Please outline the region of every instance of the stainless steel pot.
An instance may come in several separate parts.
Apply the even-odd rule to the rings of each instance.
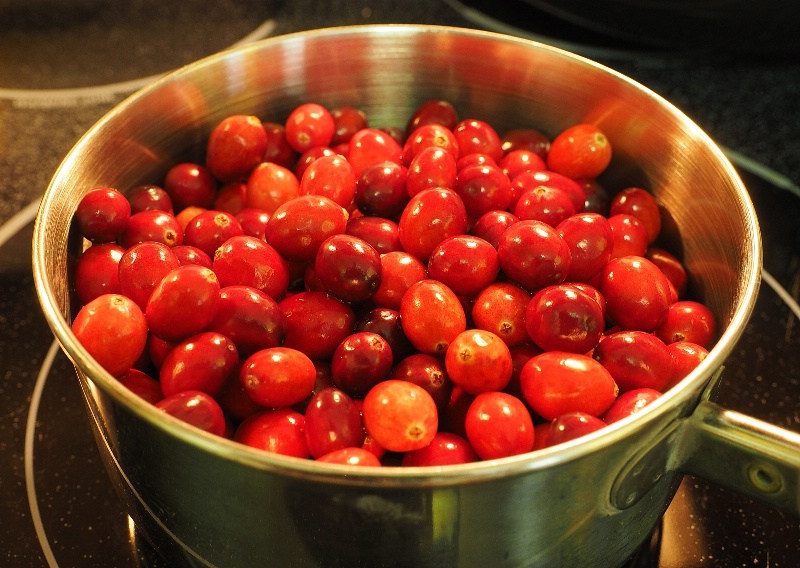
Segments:
[[[95,125],[67,156],[44,195],[35,229],[33,248],[35,279],[42,308],[58,341],[76,366],[100,449],[138,525],[167,540],[191,566],[544,566],[609,568],[623,564],[653,529],[674,494],[682,473],[694,473],[797,514],[800,436],[714,406],[704,396],[742,332],[754,305],[760,280],[761,246],[757,219],[745,188],[717,146],[689,119],[657,95],[617,73],[577,56],[525,40],[469,30],[401,25],[328,29],[279,37],[213,56],[179,71],[130,97]],[[215,123],[228,114],[249,113],[279,121],[299,102],[357,106],[365,110],[374,126],[402,125],[416,106],[430,97],[451,100],[462,115],[486,119],[501,130],[530,124],[552,134],[569,124],[585,120],[599,124],[611,138],[616,153],[606,185],[640,184],[651,189],[665,212],[667,245],[680,252],[692,276],[692,292],[714,309],[722,334],[708,358],[680,384],[642,412],[583,439],[526,455],[469,465],[435,468],[351,468],[271,455],[216,438],[180,423],[139,400],[99,367],[71,335],[69,321],[76,308],[68,282],[80,244],[69,226],[78,201],[94,185],[125,188],[158,178],[177,159],[202,158],[203,142]]]

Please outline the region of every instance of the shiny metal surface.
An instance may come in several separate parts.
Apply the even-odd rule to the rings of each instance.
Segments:
[[[67,156],[44,196],[34,233],[34,274],[42,308],[57,339],[77,368],[91,417],[111,476],[131,502],[131,512],[142,527],[167,535],[191,565],[252,566],[268,563],[279,566],[579,566],[608,568],[621,565],[653,529],[676,489],[682,471],[702,457],[685,449],[683,433],[714,372],[724,364],[750,315],[759,285],[761,254],[758,224],[745,188],[723,155],[697,126],[658,96],[618,74],[582,58],[524,40],[475,31],[418,26],[379,26],[321,30],[272,39],[207,58],[133,95],[93,127]],[[196,431],[143,403],[99,368],[70,334],[71,299],[68,274],[81,246],[69,225],[81,195],[98,184],[126,188],[158,178],[175,160],[202,157],[203,142],[213,126],[227,114],[246,113],[281,121],[300,101],[361,107],[375,126],[401,125],[421,101],[436,97],[450,99],[463,115],[488,120],[500,130],[531,124],[550,134],[578,120],[595,122],[606,131],[616,151],[611,174],[602,180],[611,188],[638,183],[653,191],[665,212],[669,246],[680,251],[692,275],[692,291],[714,309],[723,332],[715,349],[699,368],[646,411],[577,442],[504,460],[436,469],[350,468],[269,455]],[[643,455],[661,456],[642,490],[622,507],[615,496],[620,480]],[[756,432],[766,426],[755,422],[747,427]]]

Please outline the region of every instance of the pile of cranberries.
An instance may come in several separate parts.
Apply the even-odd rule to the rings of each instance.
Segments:
[[[679,258],[656,245],[661,226],[660,210],[651,193],[640,187],[605,188],[597,179],[612,159],[611,141],[593,124],[572,125],[551,139],[531,127],[500,133],[483,120],[460,119],[450,102],[432,99],[418,107],[404,128],[372,128],[360,109],[305,103],[294,109],[283,123],[263,122],[255,116],[233,115],[221,121],[209,136],[204,163],[176,163],[156,185],[91,189],[81,201],[73,218],[87,245],[76,266],[74,284],[81,307],[72,324],[74,335],[103,368],[134,392],[162,410],[201,429],[269,452],[343,464],[422,466],[454,464],[512,456],[574,439],[637,412],[681,379],[707,355],[717,331],[708,307],[687,298],[687,274]]]

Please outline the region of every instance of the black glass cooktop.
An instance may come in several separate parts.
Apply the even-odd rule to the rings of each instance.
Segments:
[[[497,11],[489,3],[446,0],[342,3],[237,1],[164,3],[143,0],[129,5],[81,0],[69,5],[48,0],[10,1],[0,5],[0,456],[0,566],[40,567],[177,566],[178,559],[162,557],[130,522],[100,460],[71,365],[54,344],[35,297],[30,270],[30,237],[37,201],[61,159],[87,128],[120,100],[160,74],[225,47],[291,31],[343,24],[406,22],[455,25],[501,31],[557,44],[602,62],[651,87],[684,110],[726,150],[748,185],[764,231],[765,278],[753,316],[727,365],[716,399],[726,406],[800,432],[800,316],[800,223],[800,116],[795,112],[800,90],[800,63],[790,58],[656,52],[566,27],[511,1]],[[657,531],[630,562],[630,568],[694,568],[699,566],[793,568],[800,553],[800,521],[700,479],[686,477]]]

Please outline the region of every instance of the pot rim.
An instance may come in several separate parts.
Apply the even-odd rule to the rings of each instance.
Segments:
[[[741,335],[755,305],[761,276],[761,240],[756,214],[746,189],[734,167],[710,137],[673,104],[651,90],[619,72],[577,54],[539,42],[492,32],[447,26],[406,24],[366,24],[315,29],[266,38],[245,46],[230,48],[208,56],[174,71],[135,92],[109,111],[86,132],[69,152],[56,171],[43,196],[34,226],[33,249],[33,270],[35,286],[44,315],[63,351],[78,369],[82,369],[90,387],[96,386],[142,420],[167,434],[220,458],[262,470],[331,483],[406,487],[414,485],[443,485],[481,481],[520,474],[574,461],[617,443],[679,407],[690,404],[710,381],[715,371],[721,367]],[[413,34],[442,33],[480,37],[489,40],[522,44],[569,59],[577,60],[611,75],[656,101],[667,112],[675,116],[693,137],[701,139],[722,167],[729,182],[737,188],[742,209],[747,212],[748,246],[742,253],[752,260],[750,272],[742,275],[746,280],[730,321],[703,362],[681,381],[641,411],[579,439],[521,455],[466,464],[431,467],[355,467],[273,454],[204,432],[162,412],[133,393],[98,365],[72,334],[70,324],[59,310],[57,297],[47,278],[46,243],[48,210],[58,207],[58,188],[68,184],[70,169],[96,138],[101,137],[106,125],[120,119],[132,104],[166,85],[231,56],[259,50],[265,45],[327,35],[388,34]]]

